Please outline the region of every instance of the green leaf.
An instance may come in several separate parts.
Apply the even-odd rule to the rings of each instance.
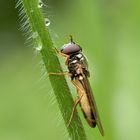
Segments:
[[[33,42],[33,43],[36,47],[37,50],[41,53],[44,64],[47,72],[62,72],[62,68],[61,68],[59,60],[55,51],[53,42],[50,35],[49,31],[45,24],[45,19],[43,13],[42,15],[41,7],[38,0],[20,0],[17,2],[17,6],[19,9],[19,15],[23,18],[21,19],[23,31],[32,38]],[[68,123],[71,115],[74,104],[70,91],[64,76],[49,76],[49,79],[51,83],[52,87],[58,103],[63,119],[65,123],[66,129],[68,131],[69,137],[70,139],[75,140],[86,140],[86,136],[80,119],[76,110],[74,117],[74,118],[69,128],[67,126]]]

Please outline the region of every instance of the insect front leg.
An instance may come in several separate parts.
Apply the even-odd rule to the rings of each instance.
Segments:
[[[66,54],[63,53],[55,48],[56,53],[60,55],[61,56],[66,58],[66,61],[65,63],[67,66],[68,62],[69,58],[70,60],[70,56]]]
[[[63,53],[55,48],[56,53],[60,55],[61,56],[66,57],[66,58],[70,56],[68,55]]]
[[[61,76],[68,75],[66,76],[71,76],[72,74],[68,72],[63,72],[57,73],[53,72],[49,72],[48,75],[52,75]]]

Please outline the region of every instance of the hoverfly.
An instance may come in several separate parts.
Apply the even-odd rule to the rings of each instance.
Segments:
[[[88,64],[86,58],[83,54],[82,52],[82,48],[74,42],[72,36],[70,36],[70,43],[64,45],[60,50],[61,51],[56,50],[61,56],[66,57],[66,62],[65,62],[68,67],[69,72],[57,73],[52,72],[48,74],[51,75],[66,75],[70,76],[71,80],[77,91],[78,97],[75,102],[72,112],[69,122],[68,126],[69,126],[71,122],[77,105],[80,104],[80,106],[85,118],[90,126],[94,128],[97,125],[102,136],[104,135],[104,131],[101,123],[96,105],[95,100],[93,96],[91,87],[88,79],[90,76],[90,74],[88,70]]]

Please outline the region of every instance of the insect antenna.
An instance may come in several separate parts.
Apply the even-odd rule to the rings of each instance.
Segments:
[[[73,36],[71,35],[69,35],[70,39],[70,42],[75,44],[75,42],[73,40]]]

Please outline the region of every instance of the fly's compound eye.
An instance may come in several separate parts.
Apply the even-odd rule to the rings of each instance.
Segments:
[[[60,50],[62,53],[67,54],[69,55],[77,52],[82,51],[81,47],[78,45],[74,43],[67,43],[69,44],[65,44]]]

